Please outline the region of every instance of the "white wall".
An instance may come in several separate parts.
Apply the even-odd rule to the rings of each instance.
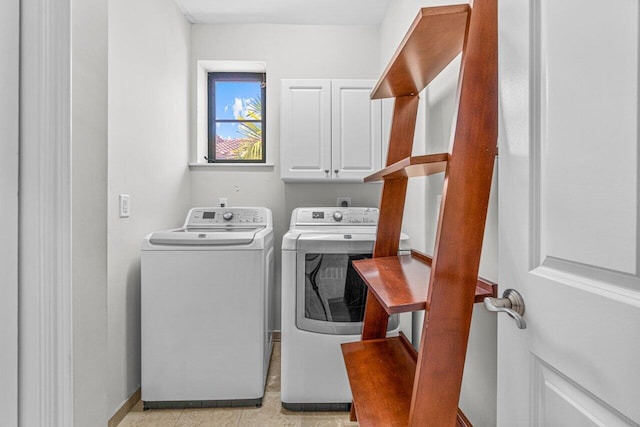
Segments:
[[[72,229],[73,359],[73,417],[75,426],[104,425],[107,420],[105,385],[107,381],[107,217],[107,19],[107,0],[88,0],[80,2],[72,2],[71,79],[72,98],[71,103],[71,146],[72,150],[71,173]]]
[[[190,177],[188,171],[189,147],[189,55],[190,26],[173,0],[111,0],[109,4],[109,82],[108,209],[108,405],[110,417],[140,385],[140,249],[144,236],[153,231],[180,226],[189,207],[191,198]],[[130,194],[131,217],[119,218],[118,194]]]
[[[496,317],[477,304],[474,309],[460,402],[460,407],[475,427],[494,426],[496,422]],[[418,114],[418,121],[413,153],[434,153],[447,151],[449,146],[460,59],[456,58],[421,94],[421,109]],[[414,248],[432,255],[435,239],[438,210],[438,195],[442,193],[443,175],[411,180],[407,196],[403,230],[411,236]],[[390,5],[380,30],[380,72],[384,69],[421,7],[460,2],[436,0],[394,0]],[[494,176],[480,269],[480,276],[497,282],[497,171]],[[422,316],[416,316],[417,323],[421,328]]]
[[[277,330],[280,324],[280,251],[282,238],[288,227],[291,211],[298,206],[327,205],[335,206],[337,196],[350,196],[354,206],[378,206],[380,186],[376,184],[285,184],[280,180],[279,158],[280,132],[280,79],[288,78],[378,78],[378,26],[306,26],[294,25],[249,24],[243,25],[193,25],[192,32],[191,79],[195,82],[196,60],[242,60],[265,61],[267,65],[267,162],[274,163],[275,167],[221,167],[206,170],[200,169],[192,171],[192,205],[197,206],[217,205],[218,197],[228,197],[229,206],[266,206],[273,211],[275,233],[277,304],[275,308]],[[195,100],[192,104],[192,116],[195,117]],[[193,135],[195,136],[195,122],[191,122]]]
[[[73,415],[74,425],[94,425],[107,422],[106,392],[104,386],[107,380],[107,214],[107,0],[91,0],[80,2],[72,2],[71,98],[71,158],[72,246],[73,340]]]

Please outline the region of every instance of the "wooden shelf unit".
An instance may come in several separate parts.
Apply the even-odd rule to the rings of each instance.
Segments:
[[[458,407],[473,305],[487,296],[495,296],[497,285],[477,278],[497,142],[498,123],[497,72],[497,0],[473,0],[473,8],[466,4],[421,9],[372,93],[371,98],[395,97],[386,167],[368,177],[364,181],[383,181],[377,235],[372,259],[354,262],[354,266],[369,288],[361,341],[341,345],[353,396],[352,419],[357,419],[361,426],[471,426]],[[412,156],[419,93],[460,53],[462,53],[456,104],[455,132],[450,153]],[[408,178],[444,172],[444,182],[433,259],[418,253],[398,257],[398,251]],[[415,351],[403,336],[386,338],[389,314],[426,309],[419,351]]]

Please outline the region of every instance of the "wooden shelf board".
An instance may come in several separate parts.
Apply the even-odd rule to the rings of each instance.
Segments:
[[[367,176],[364,180],[366,182],[372,182],[403,177],[425,176],[444,172],[450,157],[450,153],[440,153],[435,154],[407,157],[371,175]]]
[[[468,4],[422,8],[394,55],[371,94],[371,99],[416,95],[434,79],[462,50],[467,26],[468,17],[470,9]]]
[[[476,285],[475,299],[474,302],[477,303],[482,303],[485,297],[497,297],[497,283],[492,282],[479,276]],[[426,264],[426,265],[431,266],[432,261],[431,257],[423,253],[416,250],[411,250],[411,256],[415,258],[416,260]]]
[[[353,396],[353,402],[356,409],[357,420],[360,427],[377,427],[381,426],[390,427],[399,426],[406,427],[409,423],[409,418],[414,378],[416,368],[417,352],[406,337],[401,332],[400,336],[387,338],[346,343],[341,344],[343,356]],[[459,408],[455,425],[461,427],[473,427]]]
[[[430,266],[414,258],[410,255],[403,255],[399,256],[374,258],[354,261],[353,266],[369,287],[369,292],[373,293],[388,314],[392,314],[406,312],[422,310],[426,309],[426,300],[429,286]]]
[[[476,286],[475,303],[480,303],[484,302],[484,298],[489,297],[497,297],[497,284],[492,283],[478,277],[478,282]]]
[[[403,255],[391,257],[382,257],[353,261],[353,266],[368,286],[369,290],[377,299],[388,314],[402,313],[428,309],[426,300],[427,298],[430,279],[431,258],[420,254],[413,253],[412,255]],[[482,279],[478,279],[474,302],[478,303],[483,302],[485,297],[496,297],[497,285]]]
[[[416,365],[416,356],[411,347],[404,337],[394,337],[390,338],[362,341],[342,344],[342,350],[351,388],[359,426],[363,427],[370,426],[407,426],[408,422]]]

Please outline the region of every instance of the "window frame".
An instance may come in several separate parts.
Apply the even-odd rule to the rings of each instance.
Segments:
[[[208,101],[207,114],[207,162],[217,164],[223,163],[238,164],[266,164],[266,72],[223,71],[207,71],[207,97]],[[220,81],[257,82],[261,83],[261,120],[216,119],[215,87],[215,83]],[[260,123],[261,127],[261,151],[262,155],[260,159],[217,159],[215,146],[216,136],[215,128],[217,123]]]

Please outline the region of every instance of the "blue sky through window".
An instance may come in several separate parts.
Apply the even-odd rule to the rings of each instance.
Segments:
[[[216,81],[215,85],[216,107],[216,119],[236,119],[236,112],[244,111],[246,107],[246,100],[252,98],[259,99],[261,94],[261,87],[259,82]]]

